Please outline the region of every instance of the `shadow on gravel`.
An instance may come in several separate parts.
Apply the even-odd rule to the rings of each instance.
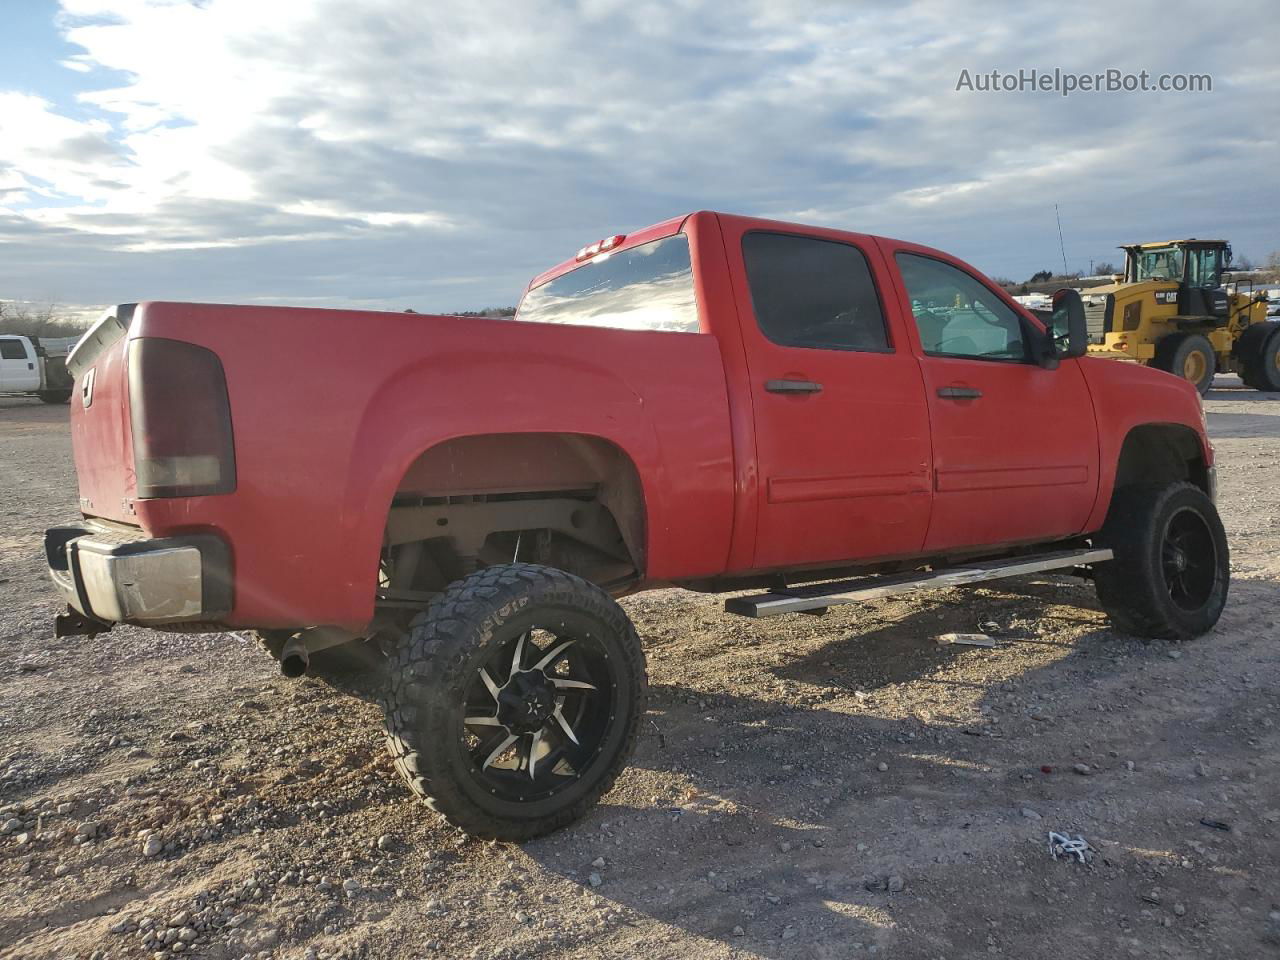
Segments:
[[[988,633],[1003,644],[1027,642],[1058,646],[1078,654],[1083,650],[1082,641],[1064,642],[1030,635],[1028,631],[1012,624],[1029,620],[1053,622],[1055,626],[1101,626],[1092,585],[1064,578],[1053,580],[1009,581],[1018,584],[1016,591],[995,586],[975,590],[954,590],[936,595],[935,602],[912,614],[878,622],[869,630],[862,623],[842,624],[833,616],[832,640],[819,650],[774,669],[777,676],[801,682],[853,690],[871,691],[896,684],[917,681],[943,670],[954,661],[978,648],[961,645],[938,646],[937,637],[945,633]],[[1079,607],[1078,612],[1062,613],[1062,607]]]
[[[1096,610],[1092,586],[1064,579],[1023,581],[1014,592],[995,590],[938,595],[940,601],[894,621],[832,622],[831,641],[809,654],[766,669],[764,683],[781,685],[785,699],[706,690],[682,684],[655,684],[634,765],[662,772],[688,784],[687,796],[649,805],[604,805],[573,830],[660,838],[642,853],[649,868],[636,875],[609,875],[596,894],[698,937],[765,958],[862,956],[861,946],[901,947],[894,910],[927,911],[934,894],[923,877],[953,868],[963,874],[970,868],[968,844],[1002,846],[1041,828],[1018,815],[1019,797],[1038,797],[1046,812],[1087,801],[1105,780],[1071,774],[1081,740],[1093,740],[1089,761],[1124,768],[1111,746],[1144,764],[1147,750],[1180,737],[1203,709],[1191,700],[1172,700],[1137,728],[1112,723],[1113,733],[1098,734],[1096,710],[1129,712],[1123,696],[1168,684],[1159,678],[1173,668],[1164,643],[1145,644],[1111,631]],[[894,717],[891,686],[914,681],[964,688],[966,718],[947,716],[946,708]],[[912,941],[931,956],[987,950],[981,936],[968,937],[961,922],[934,931],[914,930]],[[1006,648],[980,649],[936,645],[937,633],[971,631],[984,619],[1019,625],[1005,631]],[[959,657],[1008,657],[1007,680],[967,681]],[[567,870],[554,845],[534,841],[525,851],[544,868],[587,887],[585,871]],[[1231,587],[1242,612],[1270,588],[1236,580]],[[1019,642],[1062,648],[1052,661],[1017,659]],[[1070,639],[1032,636],[1026,627],[1049,618],[1071,630]],[[953,836],[942,848],[913,837]],[[889,877],[905,877],[903,892],[888,891]],[[694,862],[714,868],[690,877]],[[1230,604],[1222,630],[1234,630]],[[1213,644],[1212,633],[1195,644]]]
[[[1246,402],[1280,402],[1280,394],[1258,391],[1242,384],[1237,386],[1215,386],[1204,396],[1205,402],[1217,401]]]
[[[1024,774],[1043,776],[1036,765],[1010,765],[1007,741],[1018,736],[998,726],[967,723],[940,710],[928,718],[886,716],[876,703],[881,691],[900,683],[933,682],[968,688],[979,706],[1006,694],[996,686],[949,676],[954,662],[976,648],[936,645],[938,632],[973,632],[981,620],[1053,618],[1087,630],[1069,642],[1023,638],[1063,648],[1064,655],[1049,665],[1017,674],[1019,689],[1032,690],[1040,672],[1060,676],[1114,657],[1126,645],[1085,605],[1094,603],[1091,585],[1044,580],[1021,583],[1018,594],[989,590],[939,595],[939,601],[902,618],[864,626],[874,609],[854,625],[833,614],[831,640],[818,650],[764,671],[776,697],[766,699],[672,684],[655,684],[634,766],[660,771],[688,783],[688,798],[649,807],[605,805],[575,830],[610,830],[662,839],[645,852],[647,882],[613,877],[595,893],[691,934],[766,958],[859,956],[862,946],[893,946],[893,910],[929,893],[918,886],[888,890],[925,872],[926,862],[903,862],[885,851],[910,845],[912,807],[941,811],[961,839],[972,824],[1007,818],[1011,795],[1026,789]],[[533,842],[525,850],[544,868],[581,884],[585,876],[566,869],[552,845]],[[1117,671],[1140,679],[1144,659],[1129,657]],[[714,869],[692,879],[686,874],[688,862],[714,863]],[[939,938],[932,943],[943,953],[961,944]],[[1078,615],[1062,613],[1062,605],[1082,605]],[[982,649],[980,654],[1000,658],[1006,649]],[[891,842],[867,846],[872,837]]]
[[[42,422],[66,422],[69,416],[69,404],[47,404],[37,398],[17,397],[0,397],[0,418],[7,419],[13,422],[33,421]]]
[[[1276,430],[1277,415],[1226,413],[1218,413],[1210,411],[1206,413],[1214,439],[1245,438],[1269,436]]]

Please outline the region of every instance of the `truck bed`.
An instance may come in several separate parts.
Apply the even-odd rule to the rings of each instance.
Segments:
[[[716,339],[708,335],[573,327],[494,319],[318,309],[153,302],[139,304],[118,331],[92,332],[72,363],[79,378],[92,377],[91,405],[77,392],[70,415],[84,515],[136,526],[154,537],[213,532],[234,544],[236,600],[229,624],[264,626],[319,622],[360,628],[371,616],[383,524],[401,479],[419,454],[438,443],[462,435],[532,431],[587,435],[615,443],[638,460],[651,523],[646,535],[648,569],[654,578],[695,577],[723,570],[732,525],[733,461],[723,367]],[[137,499],[128,404],[126,341],[146,336],[198,343],[219,355],[225,371],[234,436],[237,488],[228,495],[167,499]]]

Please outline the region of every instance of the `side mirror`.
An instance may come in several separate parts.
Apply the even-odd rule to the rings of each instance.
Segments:
[[[1088,347],[1088,332],[1084,306],[1078,290],[1063,288],[1053,293],[1051,313],[1046,322],[1049,334],[1050,347],[1056,358],[1073,358],[1085,355]]]

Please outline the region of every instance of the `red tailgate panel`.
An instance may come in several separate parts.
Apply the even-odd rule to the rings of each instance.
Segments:
[[[136,491],[129,419],[126,356],[127,339],[122,337],[98,356],[94,364],[77,378],[71,402],[70,420],[75,464],[77,472],[81,510],[85,515],[128,523],[137,523],[132,504]]]

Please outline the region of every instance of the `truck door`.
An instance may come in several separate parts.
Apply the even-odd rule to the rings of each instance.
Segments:
[[[39,364],[33,348],[25,337],[0,337],[0,390],[7,392],[33,392],[39,390],[41,384]]]
[[[886,284],[887,264],[871,239],[834,231],[792,232],[759,227],[744,219],[721,217],[740,316],[754,415],[759,499],[754,567],[761,569],[809,566],[916,553],[924,541],[930,513],[930,461],[927,408],[920,371],[893,310],[884,309],[893,294]]]
[[[1098,484],[1097,430],[1091,398],[1077,360],[1066,360],[1056,369],[1045,369],[1034,362],[1030,354],[1031,322],[968,268],[928,250],[886,247],[900,271],[902,313],[913,318],[915,340],[929,404],[932,434],[934,503],[926,551],[1050,540],[1082,532],[1093,506]]]

